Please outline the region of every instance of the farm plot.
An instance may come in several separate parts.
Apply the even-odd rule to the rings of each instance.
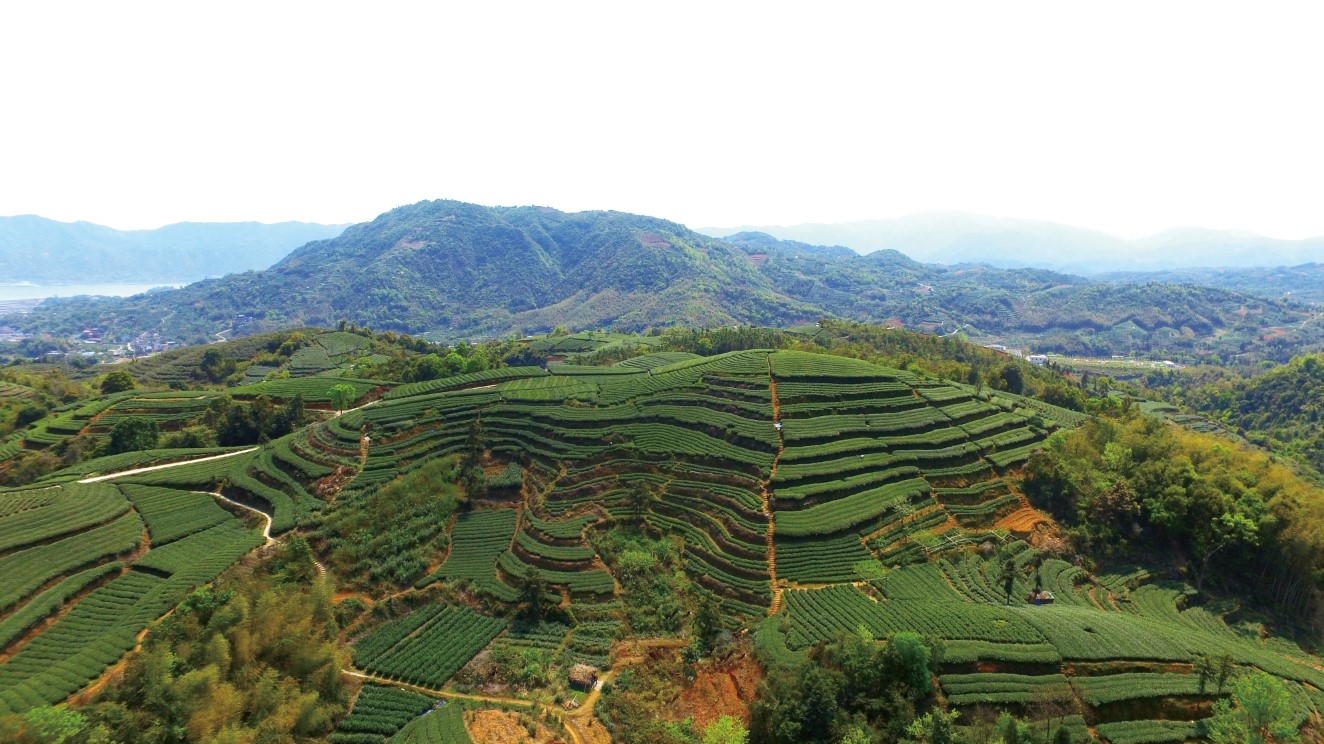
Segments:
[[[863,546],[857,535],[848,535],[835,538],[799,539],[779,537],[776,543],[777,576],[799,583],[824,583],[857,581],[875,576],[881,567],[874,558]]]
[[[278,400],[289,400],[300,395],[306,403],[327,403],[332,400],[331,387],[345,385],[354,389],[354,399],[358,400],[373,390],[393,385],[385,382],[344,377],[301,377],[267,381],[230,388],[226,392],[235,398],[253,398],[262,395]]]
[[[465,512],[457,517],[451,536],[451,548],[449,556],[439,569],[419,582],[421,587],[442,579],[463,579],[472,582],[477,588],[509,601],[514,598],[515,590],[498,580],[496,572],[497,560],[508,548],[515,532],[517,513],[512,509]]]
[[[0,523],[0,553],[6,552],[45,541],[58,536],[76,532],[108,521],[125,513],[131,506],[112,484],[67,484],[53,490],[42,506],[24,509],[4,509],[3,502],[13,499],[23,500],[22,492],[0,493],[0,511],[10,512]]]
[[[465,725],[464,716],[465,704],[457,700],[439,701],[434,707],[408,725],[390,740],[391,744],[473,744]]]
[[[375,674],[421,686],[440,688],[466,663],[476,655],[505,628],[505,621],[480,615],[464,607],[445,606],[419,625],[416,630],[384,649],[385,642],[374,642],[374,634],[366,637],[361,643],[368,644],[367,650],[356,646],[354,657],[356,664]],[[390,629],[394,637],[399,629]]]
[[[153,547],[159,546],[215,526],[231,519],[231,515],[219,506],[213,497],[205,493],[127,484],[120,488],[132,502],[147,524]]]
[[[1067,678],[1060,674],[1031,675],[1008,673],[971,673],[967,674],[945,674],[940,677],[940,683],[950,705],[960,707],[982,705],[993,706],[1024,705],[1032,700],[1036,694],[1050,688],[1056,687],[1071,695]]]
[[[104,559],[130,552],[142,543],[142,523],[136,513],[128,512],[105,525],[57,540],[7,554],[0,561],[0,612],[7,610],[47,582],[64,574]]]
[[[1072,684],[1079,691],[1081,699],[1090,706],[1097,707],[1131,700],[1177,696],[1193,696],[1207,694],[1211,696],[1215,693],[1215,686],[1211,681],[1204,692],[1200,692],[1198,676],[1193,674],[1157,673],[1124,673],[1101,676],[1072,677]]]
[[[432,709],[436,701],[424,695],[395,687],[373,684],[365,684],[359,694],[349,715],[338,723],[335,731],[328,738],[330,744],[382,744],[423,713]]]
[[[946,639],[1007,643],[1042,644],[1045,639],[1035,628],[1005,609],[955,601],[921,600],[891,600],[875,602],[851,586],[833,586],[822,589],[787,591],[785,598],[792,627],[790,641],[791,648],[801,648],[817,642],[827,642],[840,632],[853,633],[862,625],[877,637],[882,638],[897,632],[909,630]]]

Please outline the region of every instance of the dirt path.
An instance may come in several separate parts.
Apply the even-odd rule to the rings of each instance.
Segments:
[[[99,482],[121,477],[187,465],[211,461],[238,456],[256,451],[257,447],[200,458],[177,462],[134,469],[111,474],[98,476],[82,479],[76,482],[83,484]]]
[[[270,545],[276,542],[271,536],[272,521],[272,517],[266,513],[260,510],[225,496],[219,490],[215,492],[194,492],[197,493],[204,493],[239,508],[256,514],[264,519],[264,524],[262,532],[266,545]]]
[[[438,690],[389,679],[343,667],[340,672],[346,675],[384,685],[394,686],[412,690],[437,698],[448,699],[466,700],[527,708],[533,708],[535,703],[529,700],[514,698],[493,697],[467,694]]]

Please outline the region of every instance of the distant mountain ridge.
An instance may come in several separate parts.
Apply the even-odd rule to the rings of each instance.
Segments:
[[[1155,284],[1118,286],[1042,269],[999,269],[984,265],[945,266],[922,263],[891,249],[862,256],[848,249],[782,241],[763,233],[741,233],[720,241],[659,218],[615,212],[568,213],[544,207],[489,207],[439,199],[401,207],[326,240],[309,242],[267,270],[200,282],[181,289],[116,300],[49,300],[15,323],[27,330],[60,333],[96,325],[115,335],[151,330],[192,343],[204,343],[220,333],[237,335],[305,325],[333,326],[339,321],[448,340],[546,332],[555,327],[633,331],[662,326],[797,325],[828,317],[897,325],[933,333],[958,334],[1067,353],[1103,354],[1162,349],[1242,354],[1268,336],[1289,337],[1309,313],[1291,302],[1259,299],[1221,289]]]
[[[813,244],[845,246],[862,253],[891,248],[922,262],[949,264],[983,263],[1006,268],[1035,267],[1087,274],[1117,271],[1142,272],[1215,266],[1228,267],[1282,266],[1324,259],[1324,236],[1302,240],[1277,240],[1242,231],[1226,231],[1197,228],[1173,228],[1145,238],[1129,240],[1099,231],[1040,221],[998,218],[954,212],[929,212],[899,218],[836,223],[781,226],[745,226],[726,228],[700,228],[698,232],[720,238],[742,232],[759,231],[779,238]]]
[[[220,223],[178,223],[151,230],[122,231],[88,222],[64,223],[34,215],[8,217],[0,217],[0,277],[12,282],[54,283],[87,281],[136,283],[192,281],[208,277],[269,267],[294,249],[310,241],[335,237],[345,226],[297,222],[266,224],[254,222]]]

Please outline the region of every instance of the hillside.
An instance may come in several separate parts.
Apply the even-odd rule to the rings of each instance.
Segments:
[[[1117,283],[1133,283],[1156,282],[1175,284],[1191,284],[1222,288],[1259,297],[1275,298],[1284,297],[1319,304],[1324,303],[1324,263],[1308,263],[1292,266],[1229,268],[1202,268],[1182,269],[1159,272],[1116,272],[1099,275],[1095,279]]]
[[[178,223],[151,230],[122,231],[86,222],[64,223],[31,215],[0,217],[0,275],[10,282],[57,283],[119,282],[130,283],[194,281],[205,277],[266,268],[306,242],[335,237],[344,227],[294,222],[271,224],[254,223]]]
[[[747,231],[765,232],[780,238],[815,244],[847,246],[861,253],[892,249],[926,262],[949,264],[976,262],[1011,268],[1032,266],[1089,274],[1114,271],[1158,271],[1217,266],[1244,268],[1296,264],[1314,260],[1324,248],[1324,238],[1278,240],[1242,231],[1174,228],[1144,238],[1124,239],[1103,232],[1042,221],[1009,219],[953,212],[931,212],[898,218],[826,224],[700,228],[702,233],[720,238]]]
[[[1176,378],[1164,381],[1163,394],[1170,399],[1189,406],[1237,430],[1249,439],[1278,453],[1297,459],[1319,472],[1324,472],[1324,411],[1320,408],[1324,400],[1324,356],[1316,354],[1294,358],[1287,364],[1248,378],[1233,377],[1206,384]]]
[[[1066,550],[1054,524],[1022,495],[1022,469],[1030,462],[1040,491],[1053,461],[1032,459],[1041,451],[1097,460],[1070,436],[1094,441],[1108,431],[1081,414],[1022,397],[820,353],[747,349],[711,356],[658,351],[608,366],[503,367],[400,385],[366,382],[345,414],[318,413],[318,420],[252,448],[197,452],[211,459],[137,472],[144,463],[181,461],[180,453],[127,452],[52,474],[33,488],[0,491],[0,715],[59,702],[104,675],[146,629],[146,664],[128,665],[130,684],[111,683],[102,694],[128,708],[178,716],[194,730],[211,730],[219,713],[134,692],[170,647],[206,701],[223,692],[232,706],[253,681],[212,682],[229,674],[205,631],[249,616],[236,604],[219,624],[186,619],[222,611],[230,597],[194,592],[184,620],[155,620],[263,541],[258,528],[267,519],[277,540],[223,586],[275,580],[334,601],[307,611],[338,627],[362,691],[348,717],[322,655],[288,665],[265,655],[287,675],[310,674],[303,689],[336,712],[332,742],[463,741],[508,713],[521,728],[536,719],[565,739],[590,742],[606,723],[617,741],[698,742],[697,728],[716,724],[715,704],[752,727],[755,741],[785,741],[767,728],[822,674],[841,674],[839,685],[865,686],[850,638],[862,639],[881,664],[904,664],[906,643],[923,647],[922,680],[903,683],[851,721],[882,732],[893,710],[959,711],[963,726],[979,726],[981,711],[1002,709],[1032,721],[1039,736],[1063,727],[1068,741],[1157,742],[1199,739],[1257,669],[1289,696],[1292,727],[1318,722],[1324,679],[1316,658],[1205,600],[1166,568],[1098,567]],[[137,392],[102,398],[87,426],[108,427],[116,416],[169,422],[215,392]],[[1148,483],[1143,420],[1097,466]],[[279,406],[339,378],[307,376],[232,395],[269,395]],[[601,696],[573,691],[566,677],[580,663],[612,682]],[[323,349],[358,347],[346,333],[316,337]],[[104,717],[78,707],[113,731],[137,725],[133,717]],[[251,629],[253,644],[276,644],[270,625]],[[745,693],[695,692],[725,679]],[[857,701],[842,687],[831,706],[853,711]],[[252,612],[272,622],[273,603],[254,600]],[[249,579],[258,564],[272,566],[272,579]],[[236,665],[245,646],[233,632]],[[550,351],[565,339],[537,341]],[[1243,473],[1242,488],[1262,489]]]
[[[1120,287],[1038,269],[1003,270],[981,265],[939,266],[919,263],[891,250],[858,257],[847,250],[781,242],[761,234],[741,234],[720,242],[661,219],[611,212],[565,213],[541,207],[493,208],[437,200],[396,209],[329,240],[309,243],[269,269],[202,282],[174,291],[127,299],[48,301],[14,323],[33,332],[73,333],[93,325],[121,334],[152,330],[192,343],[210,341],[216,333],[241,334],[301,325],[333,325],[341,319],[376,328],[453,339],[547,332],[557,326],[635,331],[655,326],[794,325],[824,317],[897,324],[930,332],[954,333],[1046,351],[1102,355],[1133,352],[1179,355],[1282,354],[1274,340],[1299,351],[1318,341],[1316,328],[1303,326],[1310,310],[1289,302],[1254,298],[1219,289],[1153,284]]]

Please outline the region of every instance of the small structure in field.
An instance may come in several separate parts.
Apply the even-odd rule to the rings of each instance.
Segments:
[[[1038,605],[1052,604],[1055,600],[1054,594],[1046,590],[1039,591],[1033,591],[1028,595],[1028,600],[1031,604]]]
[[[598,681],[598,670],[595,668],[582,663],[573,665],[568,673],[568,679],[571,686],[575,689],[585,692],[590,692]]]

